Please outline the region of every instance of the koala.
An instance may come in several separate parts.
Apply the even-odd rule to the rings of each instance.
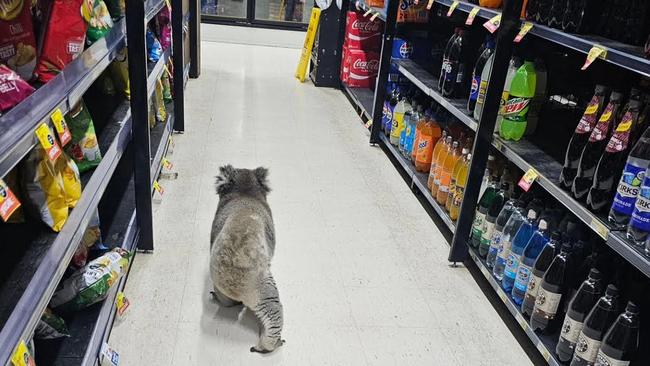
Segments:
[[[275,235],[272,214],[266,198],[270,190],[267,180],[268,170],[261,167],[253,170],[233,168],[230,164],[220,168],[219,174],[216,178],[216,191],[220,198],[212,226],[210,240],[210,273],[214,288],[213,295],[218,302],[227,307],[242,304],[254,312],[261,324],[259,343],[250,349],[251,352],[268,353],[284,344],[281,335],[283,324],[283,309],[270,267],[275,248]]]

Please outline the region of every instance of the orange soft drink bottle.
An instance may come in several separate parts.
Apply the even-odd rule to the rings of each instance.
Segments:
[[[417,121],[416,127],[416,131],[414,141],[413,148],[411,152],[411,161],[415,164],[417,152],[418,151],[417,146],[419,145],[420,139],[420,134],[423,127],[426,122],[430,117],[428,111],[425,112],[420,114],[421,117],[419,121]]]
[[[438,155],[436,162],[436,166],[434,172],[434,178],[432,183],[431,192],[434,199],[436,198],[439,189],[440,181],[440,177],[445,159],[450,152],[452,147],[453,137],[449,133],[446,138],[445,143],[441,149]]]
[[[434,148],[432,155],[432,165],[431,163],[427,184],[428,188],[431,190],[435,177],[435,169],[438,159],[441,150],[446,148],[445,145],[446,143],[447,131],[443,129],[441,138],[437,142]]]
[[[453,141],[451,149],[444,162],[442,167],[440,183],[436,197],[439,204],[444,206],[446,203],[451,183],[451,179],[454,168],[460,156],[459,141]]]
[[[445,209],[450,212],[453,201],[456,185],[456,181],[458,174],[463,162],[463,160],[468,153],[469,153],[469,149],[463,147],[460,156],[456,162],[453,171],[452,170],[451,182],[449,190],[445,204]]]
[[[418,145],[414,146],[417,150],[416,154],[415,165],[416,171],[421,172],[428,172],[431,165],[434,146],[440,138],[442,132],[438,124],[431,118],[425,120],[425,122],[420,130]]]

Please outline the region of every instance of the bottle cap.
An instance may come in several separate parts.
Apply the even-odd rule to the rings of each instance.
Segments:
[[[462,155],[465,155],[469,153],[469,149],[467,148],[463,148],[462,151]]]
[[[542,219],[541,218],[538,224],[538,228],[541,230],[546,230],[548,228],[546,220]]]
[[[508,191],[509,189],[509,184],[506,182],[502,182],[500,185],[500,190],[503,191]]]
[[[470,161],[472,157],[472,154],[470,153],[469,152],[466,156],[467,161]]]
[[[607,87],[603,85],[599,84],[597,86],[596,84],[595,91],[596,93],[600,93],[601,94],[607,91]]]
[[[459,145],[458,141],[453,141],[452,146],[452,148],[456,149],[456,147],[457,149]]]
[[[631,301],[630,300],[627,304],[625,311],[629,313],[637,314],[639,313],[639,309],[637,305]]]
[[[598,269],[594,268],[590,269],[589,278],[596,280],[598,280],[602,279],[602,277],[601,273]]]
[[[619,291],[618,290],[616,286],[612,284],[607,285],[606,294],[608,296],[614,297],[618,296]]]
[[[529,209],[527,216],[527,218],[531,220],[535,220],[537,216],[537,214],[534,209]]]

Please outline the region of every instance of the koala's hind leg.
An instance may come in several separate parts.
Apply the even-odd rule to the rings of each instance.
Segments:
[[[243,304],[228,297],[222,293],[215,287],[214,286],[214,290],[210,293],[212,294],[214,299],[218,301],[222,306],[227,307],[231,307]]]
[[[275,282],[270,273],[261,282],[256,299],[256,303],[252,304],[244,304],[253,311],[261,323],[260,338],[257,346],[251,348],[251,352],[267,353],[272,351],[281,346],[284,342],[281,338],[281,334],[283,326],[283,310]]]

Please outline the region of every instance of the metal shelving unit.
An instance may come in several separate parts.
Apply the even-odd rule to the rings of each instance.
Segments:
[[[344,86],[344,89],[349,97],[362,114],[368,120],[372,120],[372,110],[374,97],[374,93],[372,90],[365,88],[349,88],[348,86]]]
[[[0,365],[10,364],[11,355],[20,340],[29,341],[44,310],[63,276],[91,218],[100,206],[110,206],[101,220],[107,225],[102,234],[106,241],[130,250],[153,248],[151,204],[151,185],[159,174],[172,131],[184,129],[184,87],[189,74],[190,64],[184,55],[183,42],[188,25],[189,14],[183,14],[183,0],[173,0],[172,24],[173,46],[155,63],[147,63],[145,32],[147,24],[169,1],[147,0],[139,2],[127,2],[126,16],[115,24],[107,36],[89,47],[57,76],[0,118],[0,179],[16,166],[36,145],[35,128],[43,122],[49,123],[51,113],[58,108],[65,114],[75,105],[115,58],[128,41],[130,100],[119,104],[108,122],[97,136],[103,158],[98,167],[81,175],[83,189],[82,196],[60,232],[55,234],[38,222],[28,223],[14,232],[28,235],[29,245],[6,282],[0,284]],[[109,336],[115,314],[115,298],[126,282],[125,276],[111,290],[107,300],[71,315],[68,326],[73,336],[61,341],[48,361],[58,365],[97,365],[100,347]],[[154,93],[156,83],[171,57],[177,66],[174,70],[174,102],[167,105],[168,119],[153,130],[149,129],[149,101]],[[110,195],[111,199],[104,200],[104,195]],[[117,191],[122,198],[115,197]],[[47,354],[47,347],[41,351]]]

